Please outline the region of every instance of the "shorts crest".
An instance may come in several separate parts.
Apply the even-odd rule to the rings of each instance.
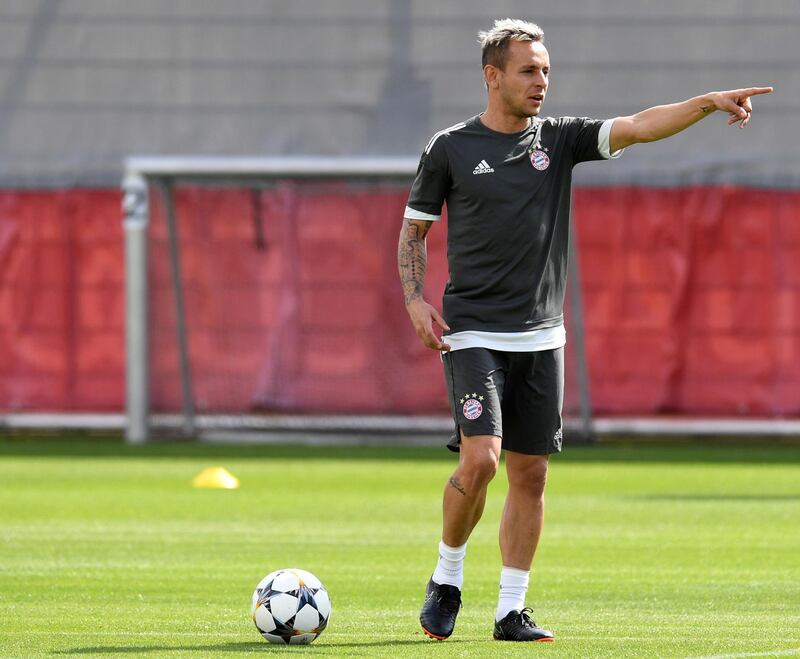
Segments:
[[[474,398],[469,398],[464,402],[462,410],[465,417],[469,420],[474,420],[480,417],[483,411],[483,407],[481,403]]]

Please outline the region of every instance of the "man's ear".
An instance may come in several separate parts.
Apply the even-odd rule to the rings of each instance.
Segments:
[[[483,69],[484,75],[484,81],[487,89],[496,89],[498,85],[498,77],[501,72],[500,72],[498,68],[488,63]]]

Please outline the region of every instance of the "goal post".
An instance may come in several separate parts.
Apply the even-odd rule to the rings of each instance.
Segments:
[[[125,239],[126,341],[126,440],[132,444],[148,441],[156,425],[166,425],[189,437],[220,429],[270,430],[290,427],[296,430],[356,432],[444,432],[449,423],[443,414],[393,413],[390,407],[376,411],[354,401],[354,409],[331,413],[322,402],[320,414],[303,410],[293,415],[290,402],[278,411],[291,413],[274,415],[274,408],[263,414],[249,410],[230,411],[207,401],[214,395],[196,391],[197,373],[190,348],[192,341],[187,305],[198,305],[197,291],[187,290],[182,268],[187,225],[207,231],[202,222],[224,222],[224,214],[189,222],[178,197],[185,190],[249,190],[255,250],[264,249],[269,240],[262,227],[261,208],[265,191],[283,190],[282,186],[320,186],[351,185],[356,198],[346,211],[358,216],[362,190],[383,190],[390,186],[396,195],[406,195],[418,165],[417,158],[260,157],[195,157],[161,156],[128,158],[125,163],[122,210]],[[594,435],[587,361],[585,355],[579,267],[574,232],[571,246],[567,312],[572,370],[566,374],[573,390],[565,416],[572,433],[589,439]],[[168,341],[173,358],[174,391],[180,391],[179,401],[172,399],[153,414],[153,383],[159,384],[161,376],[150,366]],[[155,293],[150,280],[155,270],[170,290],[171,306],[169,322],[164,322],[155,341],[152,330]],[[282,358],[292,351],[303,352],[291,331],[271,337],[273,354]],[[303,245],[300,237],[283,246],[298,262],[289,272],[289,280],[301,279]],[[298,316],[290,302],[273,308],[289,327]],[[160,241],[158,255],[152,254],[153,221],[158,216]],[[269,202],[291,208],[290,195],[278,196]],[[235,213],[243,213],[247,202],[237,196]],[[325,290],[312,290],[301,291],[307,296],[325,297]],[[278,378],[269,366],[265,377]],[[349,188],[334,192],[347,198]],[[222,396],[235,396],[236,386]],[[236,373],[221,376],[231,382]],[[299,286],[297,281],[287,281],[286,286]],[[203,404],[197,405],[197,396],[203,397]],[[393,226],[399,228],[399,213]],[[236,319],[226,319],[228,328]]]
[[[147,233],[149,221],[149,211],[147,181],[139,172],[129,171],[123,181],[123,196],[122,203],[125,244],[125,334],[126,356],[126,437],[129,443],[141,443],[147,439],[149,408],[148,356],[147,283]]]

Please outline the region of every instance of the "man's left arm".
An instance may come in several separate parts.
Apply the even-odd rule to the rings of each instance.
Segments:
[[[653,107],[630,116],[618,117],[614,120],[609,137],[609,146],[612,154],[633,144],[656,141],[675,135],[717,110],[729,112],[728,125],[739,123],[741,129],[750,121],[752,110],[751,96],[772,93],[773,87],[753,87],[741,89],[718,92],[713,92],[678,103]]]

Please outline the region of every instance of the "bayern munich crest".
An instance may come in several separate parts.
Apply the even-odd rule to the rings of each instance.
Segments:
[[[538,149],[534,149],[530,154],[530,159],[533,166],[536,170],[542,171],[547,169],[550,163],[550,159],[548,155],[543,151]]]
[[[469,420],[475,420],[482,414],[483,408],[481,403],[474,398],[469,398],[464,402],[463,411],[464,416]]]

